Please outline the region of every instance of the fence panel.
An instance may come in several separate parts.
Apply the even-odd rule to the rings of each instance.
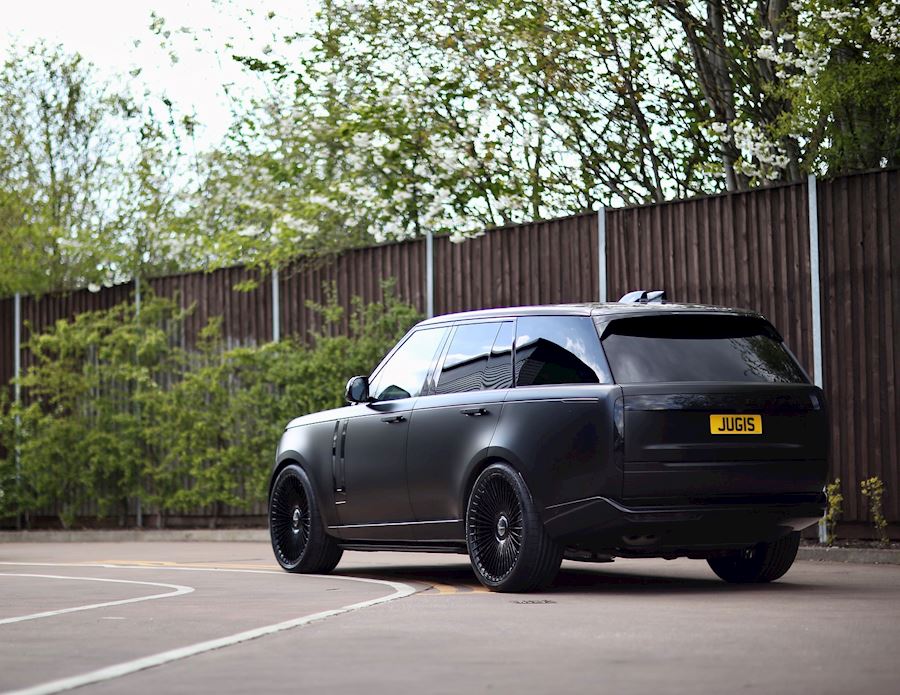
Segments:
[[[606,210],[608,262],[608,297],[614,300],[629,291],[637,289],[665,289],[670,301],[705,303],[753,309],[766,315],[776,325],[807,370],[812,369],[812,351],[810,305],[810,270],[806,184],[789,185],[633,208]]]
[[[0,386],[9,384],[14,375],[14,297],[0,298]],[[13,393],[10,387],[7,395],[12,399]]]
[[[832,415],[832,450],[833,474],[842,478],[845,501],[845,520],[865,521],[869,513],[859,490],[859,481],[875,474],[886,483],[885,513],[890,520],[900,520],[900,452],[897,429],[900,424],[900,396],[896,384],[900,362],[900,273],[900,171],[895,170],[849,176],[818,183],[820,258],[822,289],[824,380]]]
[[[891,521],[900,521],[900,395],[896,387],[900,346],[900,282],[894,269],[900,266],[900,170],[847,176],[818,183],[824,381],[832,411],[832,474],[844,480],[845,520],[857,522],[868,520],[868,512],[858,491],[861,478],[876,474],[886,482],[886,512]],[[607,261],[607,295],[614,300],[629,290],[665,288],[671,300],[746,307],[760,311],[772,320],[808,370],[812,368],[812,334],[807,192],[805,182],[682,201],[606,211]],[[474,309],[531,304],[594,301],[598,296],[597,214],[586,213],[565,218],[499,228],[457,245],[444,236],[434,239],[435,310],[437,314]],[[281,334],[303,337],[322,328],[321,318],[307,303],[326,304],[332,285],[346,310],[353,295],[368,303],[381,297],[381,280],[395,278],[397,296],[425,313],[425,240],[417,240],[351,250],[339,255],[288,267],[279,274]],[[146,283],[159,295],[179,298],[182,306],[196,305],[182,335],[183,347],[191,348],[210,317],[221,316],[226,346],[262,344],[272,339],[271,276],[239,267],[151,279]],[[132,297],[133,283],[91,293],[86,290],[23,298],[24,338],[84,311],[107,308]],[[0,383],[7,383],[13,372],[12,297],[0,299]],[[236,291],[236,284],[253,280],[258,285],[250,291]],[[333,330],[347,331],[349,310]],[[24,369],[32,363],[27,350],[22,352]]]

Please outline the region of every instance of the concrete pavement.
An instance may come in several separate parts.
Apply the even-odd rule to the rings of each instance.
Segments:
[[[239,693],[262,690],[386,693],[515,692],[719,693],[736,690],[765,693],[897,693],[900,680],[900,567],[798,562],[785,578],[769,586],[734,587],[719,581],[702,561],[622,560],[601,566],[566,562],[554,590],[532,595],[490,594],[477,585],[464,556],[346,553],[334,576],[294,576],[278,571],[266,543],[21,543],[0,545],[0,633],[0,690],[10,690],[106,670],[114,677],[86,685],[76,693]],[[298,624],[245,641],[230,643],[226,639],[290,621]],[[185,658],[152,661],[175,650],[187,650]],[[224,639],[219,648],[195,650],[197,645]],[[417,592],[401,598],[403,585]],[[130,673],[136,663],[150,666]],[[383,583],[353,581],[362,577]]]

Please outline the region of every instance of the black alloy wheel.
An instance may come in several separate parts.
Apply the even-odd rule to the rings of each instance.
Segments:
[[[468,515],[469,521],[469,540],[473,562],[477,563],[479,571],[492,583],[500,583],[514,568],[522,546],[524,533],[521,505],[511,484],[499,469],[480,479],[473,493]]]
[[[466,536],[471,563],[480,582],[492,590],[509,592],[526,591],[544,587],[552,582],[560,566],[562,550],[547,534],[535,509],[534,504],[521,476],[504,462],[487,467],[476,480],[469,498],[466,519]]]
[[[306,573],[328,573],[338,564],[343,551],[333,539],[326,535],[312,488],[306,474],[299,466],[289,465],[279,472],[273,485],[269,506],[269,519],[270,535],[274,554],[281,567],[288,571]]]
[[[707,562],[716,575],[730,583],[765,583],[779,579],[790,569],[796,557],[799,548],[800,532],[795,531],[771,543],[760,543],[753,547],[724,557],[710,558]]]

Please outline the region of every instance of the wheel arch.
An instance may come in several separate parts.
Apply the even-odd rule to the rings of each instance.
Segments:
[[[287,449],[279,452],[269,479],[266,506],[267,525],[270,517],[269,505],[271,500],[274,483],[281,471],[291,465],[295,465],[302,469],[310,483],[316,496],[319,515],[327,528],[339,523],[336,513],[333,499],[327,486],[329,480],[323,480],[321,475],[316,475],[315,467],[299,451]]]
[[[462,485],[460,486],[461,494],[459,501],[462,519],[465,520],[469,497],[477,479],[484,470],[495,463],[505,463],[514,469],[525,481],[529,494],[533,497],[526,478],[522,473],[521,464],[511,452],[505,451],[498,451],[493,448],[489,448],[476,458],[466,467]]]
[[[299,452],[292,450],[286,450],[279,453],[270,475],[268,484],[267,497],[267,504],[271,497],[274,483],[281,471],[290,465],[297,465],[302,469],[314,484],[314,480],[312,476],[308,464],[304,458]]]

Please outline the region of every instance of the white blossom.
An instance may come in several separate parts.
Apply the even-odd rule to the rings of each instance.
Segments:
[[[757,56],[762,59],[772,61],[776,61],[778,57],[775,51],[772,47],[768,45],[764,45],[757,49]]]

